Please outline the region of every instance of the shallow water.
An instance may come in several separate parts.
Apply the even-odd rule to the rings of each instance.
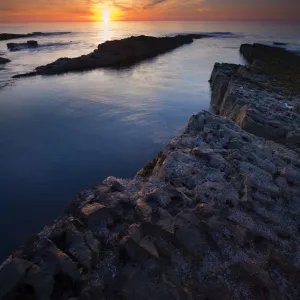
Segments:
[[[241,43],[258,41],[270,43],[274,41],[288,43],[288,47],[295,50],[300,45],[299,24],[270,23],[166,22],[116,22],[109,24],[98,23],[60,24],[37,24],[22,26],[0,25],[0,32],[25,33],[36,31],[73,31],[68,35],[34,38],[44,45],[51,43],[51,47],[45,47],[17,52],[7,52],[6,42],[0,42],[0,52],[13,61],[0,69],[0,162],[1,169],[0,178],[0,238],[1,242],[0,260],[4,259],[28,235],[39,231],[43,226],[61,213],[66,204],[76,193],[101,181],[106,177],[111,175],[130,179],[150,159],[155,156],[166,142],[181,131],[192,114],[209,107],[210,93],[208,80],[215,61],[223,62],[242,63],[237,50]],[[60,57],[73,57],[89,53],[100,43],[110,39],[116,39],[138,34],[159,36],[187,32],[218,32],[233,32],[234,35],[227,37],[217,35],[213,38],[203,39],[127,69],[119,70],[105,70],[101,69],[82,73],[72,73],[59,76],[26,78],[12,81],[12,75],[33,70],[36,66],[48,63]],[[25,40],[14,40],[19,43]]]

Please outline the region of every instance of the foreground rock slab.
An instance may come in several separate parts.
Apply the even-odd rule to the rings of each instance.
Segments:
[[[129,66],[141,61],[170,51],[186,44],[192,43],[194,39],[198,39],[208,37],[208,35],[198,34],[188,34],[186,35],[178,35],[174,37],[161,37],[139,36],[127,38],[120,40],[108,41],[98,46],[92,53],[75,58],[61,58],[54,62],[44,66],[37,67],[34,72],[13,76],[17,78],[26,76],[62,74],[69,72],[80,71],[84,71],[102,67],[116,67]]]
[[[64,215],[31,239],[7,260],[0,269],[0,299],[78,299],[83,300],[98,299],[213,299],[250,299],[298,299],[300,295],[299,277],[300,271],[300,218],[300,172],[299,155],[283,146],[242,131],[234,122],[202,111],[191,118],[183,134],[170,142],[161,152],[158,157],[145,166],[133,180],[121,180],[111,177],[89,190],[83,192],[69,204]]]
[[[246,44],[241,46],[241,53],[247,60],[249,64],[244,66],[225,64],[216,64],[212,73],[211,79],[212,95],[212,107],[215,112],[221,115],[229,118],[236,122],[240,127],[249,132],[254,134],[283,144],[295,150],[300,150],[300,56],[281,48],[273,47],[257,44],[252,45]]]

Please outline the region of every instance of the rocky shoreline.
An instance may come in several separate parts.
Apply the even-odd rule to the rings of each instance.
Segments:
[[[244,44],[240,49],[241,53],[250,64],[247,66],[242,66],[226,64],[216,64],[211,76],[212,94],[211,106],[216,113],[222,116],[229,118],[235,122],[243,129],[251,133],[273,141],[285,144],[289,148],[299,151],[300,143],[300,56],[284,49],[257,44],[252,45]]]
[[[216,64],[211,77],[212,93],[212,107],[219,116],[206,112],[201,112],[191,117],[183,134],[169,142],[156,158],[148,163],[131,181],[109,177],[102,183],[81,193],[68,205],[63,216],[31,238],[0,267],[0,299],[75,300],[122,299],[156,300],[197,299],[201,300],[264,299],[298,299],[300,295],[299,279],[300,273],[300,158],[298,151],[299,95],[297,88],[297,59],[290,52],[260,45],[243,45],[240,50],[249,61],[249,66]]]

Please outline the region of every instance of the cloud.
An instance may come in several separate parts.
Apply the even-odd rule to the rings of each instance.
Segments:
[[[93,14],[101,8],[110,7],[116,9],[116,14],[123,19],[152,19],[188,19],[210,19],[252,19],[300,19],[300,0],[250,0],[252,1],[240,0],[0,0],[0,20],[10,20],[10,15],[12,20],[19,21],[33,19],[43,20],[45,15],[47,20],[55,20],[66,19],[76,20],[80,16],[84,16],[85,19],[89,20]]]
[[[153,7],[164,2],[166,2],[169,0],[154,0],[152,1],[146,5],[144,5],[144,9],[152,8]]]

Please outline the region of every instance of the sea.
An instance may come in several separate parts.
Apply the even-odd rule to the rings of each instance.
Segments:
[[[38,232],[62,213],[67,203],[79,192],[99,183],[109,176],[132,178],[147,161],[156,156],[162,147],[171,139],[182,132],[191,115],[202,110],[208,110],[210,105],[210,87],[208,81],[215,62],[221,62],[245,64],[239,53],[241,43],[259,42],[271,45],[275,42],[284,43],[286,48],[296,52],[300,51],[300,23],[270,22],[114,22],[102,23],[64,23],[0,24],[0,33],[61,32],[66,33],[36,37],[41,47],[9,53],[6,42],[22,42],[29,39],[22,39],[0,42],[0,56],[9,58],[12,62],[0,67],[0,259],[2,261],[30,236]],[[99,44],[109,40],[125,38],[134,35],[168,36],[185,33],[210,33],[212,37],[199,40],[168,53],[121,70],[105,69],[54,76],[40,76],[12,80],[13,75],[31,71],[37,66],[46,64],[62,57],[76,57],[93,51]]]

